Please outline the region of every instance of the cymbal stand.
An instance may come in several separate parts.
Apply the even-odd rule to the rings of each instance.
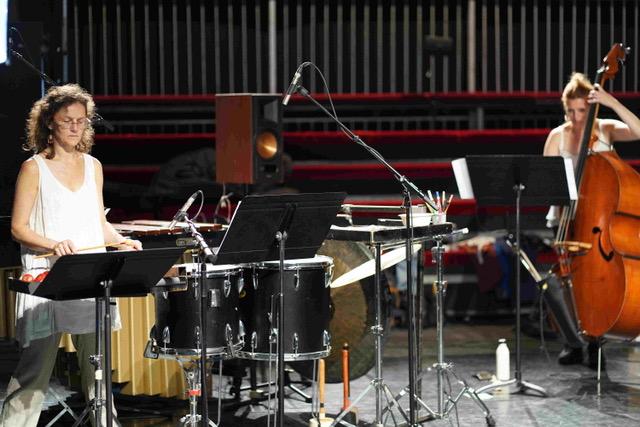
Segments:
[[[426,374],[435,370],[437,385],[437,406],[435,410],[428,406],[418,394],[414,394],[413,399],[429,414],[419,422],[446,418],[452,410],[456,408],[457,402],[465,394],[477,404],[483,412],[488,426],[494,426],[495,422],[488,408],[479,397],[477,391],[472,388],[453,371],[453,364],[444,362],[444,338],[443,334],[444,316],[444,299],[447,283],[444,279],[443,270],[443,260],[444,248],[442,244],[443,236],[436,236],[435,241],[436,245],[432,249],[432,257],[436,265],[436,280],[433,286],[433,290],[436,296],[436,322],[437,344],[437,361],[424,373],[417,378],[421,380]],[[449,374],[453,376],[464,388],[454,397],[445,392],[444,386],[445,382],[449,383]],[[410,389],[407,385],[396,397],[396,401],[406,394],[410,393]]]
[[[371,332],[374,336],[375,354],[375,376],[370,382],[368,386],[354,399],[349,406],[340,413],[331,424],[332,427],[339,423],[347,425],[342,420],[358,402],[364,398],[371,390],[375,390],[375,400],[376,404],[375,419],[372,424],[375,426],[383,426],[382,417],[382,399],[384,394],[388,408],[397,407],[400,413],[407,423],[409,418],[405,411],[401,407],[382,377],[382,366],[383,338],[384,332],[382,314],[381,265],[381,243],[376,242],[374,246],[375,256],[375,274],[374,278],[375,288],[375,305],[376,303],[375,316],[376,320],[375,325],[371,327]]]

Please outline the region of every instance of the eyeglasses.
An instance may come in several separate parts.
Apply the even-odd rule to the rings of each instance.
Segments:
[[[74,125],[78,128],[84,128],[88,126],[90,122],[91,121],[87,118],[80,118],[82,119],[72,120],[56,121],[56,123],[60,128],[65,129],[69,129]]]

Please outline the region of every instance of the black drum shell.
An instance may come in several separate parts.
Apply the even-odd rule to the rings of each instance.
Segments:
[[[284,276],[284,330],[283,341],[285,360],[311,360],[327,356],[329,349],[330,291],[329,287],[332,262],[327,256],[319,259],[287,260]],[[241,318],[245,328],[244,345],[238,355],[242,358],[261,360],[276,359],[276,339],[272,331],[277,328],[276,318],[271,315],[277,305],[277,297],[280,287],[280,274],[277,261],[255,265],[246,269],[244,275],[245,287],[240,299]],[[295,343],[297,335],[297,350]]]
[[[168,287],[156,286],[154,290],[156,317],[156,322],[151,335],[155,340],[160,351],[182,355],[199,354],[197,327],[199,323],[200,300],[196,298],[196,290],[199,285],[198,281],[191,276],[184,287]],[[204,284],[207,300],[206,318],[207,322],[207,354],[231,354],[233,350],[231,347],[238,344],[239,338],[239,323],[240,319],[238,310],[239,292],[243,279],[241,267],[231,267],[229,268],[206,272]],[[169,332],[170,343],[163,343],[163,333],[166,327]]]

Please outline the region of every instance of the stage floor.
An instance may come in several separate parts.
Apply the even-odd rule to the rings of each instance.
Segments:
[[[602,379],[600,396],[597,392],[596,372],[583,365],[561,366],[555,361],[559,348],[558,342],[547,342],[548,357],[538,340],[523,335],[522,378],[526,381],[545,388],[550,397],[545,398],[523,394],[513,394],[507,389],[480,394],[480,398],[485,402],[498,426],[617,426],[640,425],[640,346],[609,341],[605,347],[607,367]],[[476,389],[490,382],[476,379],[477,373],[495,371],[495,347],[499,338],[507,337],[514,369],[515,345],[510,324],[487,325],[448,324],[445,328],[445,361],[452,363],[455,374]],[[187,410],[187,402],[165,399],[135,397],[116,399],[123,426],[173,426]],[[406,329],[391,329],[385,344],[383,372],[384,382],[394,394],[407,385],[408,376]],[[436,359],[435,329],[424,329],[423,348],[423,365],[426,372],[422,381],[422,398],[432,410],[437,410],[437,387],[434,375],[426,370]],[[447,419],[431,421],[425,425],[440,425],[485,426],[485,414],[470,398],[463,396]],[[266,400],[260,404],[223,411],[221,426],[242,426],[267,425]],[[311,407],[297,396],[292,394],[285,400],[286,425],[307,425]],[[375,416],[375,393],[371,389],[357,405],[361,422],[372,422]],[[342,384],[327,384],[327,408],[329,414],[337,413],[342,402]],[[1,357],[3,399],[10,366],[17,358],[10,350],[11,346],[3,345]],[[371,382],[374,373],[372,369],[368,374],[352,382],[351,398],[355,399]],[[61,410],[59,405],[43,413],[40,425],[44,425]],[[462,387],[451,375],[450,380],[452,395],[456,395]],[[56,425],[71,425],[73,420],[65,414]],[[216,405],[212,402],[210,406],[210,418],[216,419]],[[151,411],[171,415],[152,417],[144,413]],[[400,400],[403,407],[408,408],[407,396]],[[386,425],[393,425],[393,419],[387,418]],[[66,390],[58,388],[58,394],[64,394]],[[403,421],[395,411],[397,422]],[[445,388],[449,390],[449,382],[445,381]],[[69,402],[77,400],[74,395]]]

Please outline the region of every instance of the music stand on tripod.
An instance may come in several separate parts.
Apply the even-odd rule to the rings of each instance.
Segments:
[[[285,380],[283,339],[285,330],[284,317],[284,259],[310,258],[314,257],[325,238],[347,194],[339,193],[320,193],[277,195],[251,195],[244,198],[239,204],[216,255],[215,264],[237,264],[279,260],[280,285],[278,299],[277,332],[278,425],[284,426],[284,384]]]
[[[165,248],[139,251],[119,251],[62,256],[57,260],[43,282],[25,282],[15,279],[9,280],[9,288],[14,291],[58,301],[91,298],[96,298],[96,354],[91,356],[91,362],[95,367],[95,395],[74,425],[80,425],[91,409],[94,409],[95,425],[101,425],[101,409],[103,405],[107,408],[106,416],[107,426],[111,427],[113,423],[111,380],[111,321],[110,298],[116,297],[145,296],[164,275],[184,252],[184,248]],[[106,394],[105,399],[101,398],[103,380],[105,384]],[[102,339],[104,339],[104,366],[102,362]],[[104,330],[104,336],[99,335]]]
[[[521,262],[520,247],[520,222],[521,206],[534,206],[567,205],[570,200],[577,200],[577,192],[571,160],[560,157],[548,157],[536,155],[496,155],[492,156],[470,156],[460,159],[456,159],[452,163],[461,198],[475,198],[477,206],[493,206],[500,205],[515,206],[516,216],[514,249],[515,254],[516,322],[516,356],[514,377],[506,381],[498,381],[478,389],[477,393],[508,385],[516,385],[518,393],[525,393],[528,389],[544,397],[549,396],[544,388],[523,380],[521,369],[521,289],[520,268]]]

